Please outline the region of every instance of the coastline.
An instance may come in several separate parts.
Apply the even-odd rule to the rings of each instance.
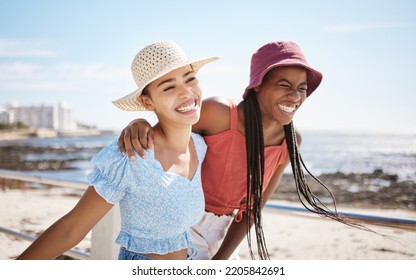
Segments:
[[[341,156],[329,156],[325,149],[335,136],[329,135],[323,140],[317,135],[308,135],[309,142],[314,144],[304,149],[307,158],[318,159],[318,161],[312,161],[312,165],[322,161],[323,167],[317,178],[328,187],[334,195],[338,206],[390,209],[400,209],[412,211],[416,211],[416,175],[413,168],[416,164],[414,150],[410,150],[408,155],[403,156],[403,148],[392,147],[390,138],[382,141],[378,138],[366,140],[358,150],[365,150],[370,146],[377,146],[370,154],[374,159],[367,154],[361,159],[360,154],[354,156],[348,164],[357,165],[364,168],[343,169],[339,164]],[[93,155],[109,142],[117,139],[118,134],[113,131],[101,131],[99,136],[94,135],[74,137],[28,138],[15,141],[9,140],[2,141],[0,131],[0,169],[26,172],[40,176],[54,176],[64,179],[64,178],[82,180],[90,167],[89,162]],[[290,172],[285,172],[278,188],[271,198],[295,202],[299,202],[293,177]],[[313,191],[319,199],[328,204],[332,202],[331,194],[324,189],[321,185],[305,172],[305,178]],[[339,144],[349,152],[353,149],[345,147],[347,140]],[[393,151],[392,157],[383,155],[384,151]],[[363,139],[352,136],[354,141],[351,145]],[[380,140],[382,144],[373,145],[374,140]],[[408,139],[400,144],[414,143]],[[342,172],[338,170],[353,170],[359,170],[352,172],[348,171]],[[408,176],[403,176],[403,169],[405,169]],[[373,166],[372,162],[379,162]],[[370,164],[371,168],[366,168]],[[328,169],[333,164],[333,168]],[[361,161],[365,162],[364,166]],[[329,149],[333,151],[333,147]]]
[[[325,174],[316,177],[327,186],[333,195],[337,206],[352,208],[386,209],[400,209],[408,211],[416,211],[416,183],[410,180],[399,181],[396,175],[392,174],[387,174],[380,170],[375,170],[371,173],[344,173],[340,172]],[[295,202],[299,202],[293,177],[291,174],[284,174],[278,187],[271,199],[280,199]],[[305,175],[306,180],[312,191],[324,202],[330,206],[333,202],[330,193],[323,188],[320,184],[309,175]]]
[[[53,179],[42,177],[45,172],[56,172],[56,174],[76,174],[87,166],[78,164],[88,162],[90,157],[101,149],[102,137],[33,139],[29,136],[28,141],[0,140],[0,225],[26,234],[36,236],[53,222],[72,208],[78,200],[84,189],[81,182],[78,189],[59,184]],[[380,233],[394,237],[394,241],[375,234],[356,229],[315,215],[275,209],[264,209],[263,214],[266,240],[272,259],[337,259],[341,260],[354,259],[369,259],[373,260],[386,259],[416,259],[416,227],[389,226],[377,224],[367,224]],[[336,199],[338,210],[362,214],[371,214],[416,220],[416,182],[409,180],[401,180],[397,174],[385,172],[381,169],[375,169],[371,172],[355,173],[338,172],[318,175],[318,178],[331,189]],[[274,201],[288,205],[301,207],[292,175],[285,173],[278,188],[271,198]],[[0,231],[0,259],[12,259],[29,245],[29,241],[17,239]],[[331,210],[331,195],[307,174],[305,176],[311,188],[321,201],[328,203]],[[90,249],[91,236],[87,237],[76,249],[88,253]],[[241,259],[251,259],[245,239],[241,247]],[[28,182],[19,181],[19,175],[31,174],[38,179]],[[16,173],[16,177],[7,179],[1,176],[8,170]],[[73,139],[78,142],[74,144]]]
[[[68,137],[83,137],[103,135],[105,134],[114,133],[113,131],[108,131],[90,128],[88,129],[80,129],[64,131],[58,131],[53,129],[41,128],[25,128],[27,129],[4,130],[0,130],[0,141],[4,141],[23,140],[34,138],[45,138]]]

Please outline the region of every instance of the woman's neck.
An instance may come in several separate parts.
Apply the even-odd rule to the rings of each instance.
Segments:
[[[154,153],[155,157],[160,163],[164,171],[179,175],[191,180],[194,176],[198,166],[198,160],[195,147],[193,141],[191,141],[191,126],[185,126],[181,127],[171,126],[165,127],[159,124],[154,127]]]
[[[262,119],[262,123],[264,143],[265,146],[271,146],[280,145],[285,137],[283,127],[283,125],[279,124],[276,120],[272,119]],[[243,102],[238,105],[238,114],[239,123],[238,127],[239,131],[245,135],[245,117],[244,113]]]
[[[154,139],[155,149],[159,145],[163,145],[164,148],[168,148],[180,152],[180,151],[184,152],[188,151],[191,134],[191,126],[177,127],[165,126],[161,123],[157,123],[153,128],[154,134]]]

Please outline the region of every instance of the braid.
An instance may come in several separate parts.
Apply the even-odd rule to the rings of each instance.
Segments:
[[[258,253],[261,259],[269,259],[268,251],[266,245],[263,229],[262,220],[263,192],[264,168],[265,164],[263,131],[261,115],[255,92],[252,89],[245,100],[243,100],[247,164],[246,222],[247,230],[247,239],[250,252],[251,258],[255,259],[252,249],[250,229],[254,222]],[[315,213],[322,217],[326,217],[353,227],[376,233],[372,230],[359,223],[337,213],[335,198],[331,190],[308,170],[303,161],[298,148],[295,130],[292,122],[284,126],[284,131],[297,193],[300,201],[305,208],[311,212]],[[333,203],[334,211],[329,210],[327,206],[312,192],[307,183],[303,171],[303,167],[310,176],[326,189],[332,199]]]
[[[252,249],[250,229],[254,222],[258,253],[261,259],[269,259],[269,256],[264,236],[262,220],[263,194],[264,170],[265,163],[263,131],[261,115],[255,92],[252,90],[243,102],[246,146],[247,166],[246,220],[248,245],[250,252],[251,258],[255,259]],[[300,201],[305,208],[311,212],[315,213],[322,217],[327,217],[350,226],[372,232],[375,232],[365,226],[337,213],[336,203],[335,198],[331,190],[308,170],[303,161],[298,148],[295,130],[292,121],[289,125],[284,125],[284,130],[293,174],[297,193]],[[310,176],[326,189],[332,199],[333,203],[334,211],[329,210],[327,206],[312,192],[307,183],[303,171],[303,167]]]
[[[300,201],[306,209],[323,217],[327,217],[350,226],[373,232],[375,232],[362,225],[351,220],[344,216],[342,216],[337,213],[335,197],[328,187],[317,178],[308,170],[303,161],[298,148],[295,130],[294,131],[293,121],[287,125],[284,126],[285,135],[292,168],[292,172],[294,177],[297,193]],[[330,211],[320,200],[315,194],[313,194],[306,181],[302,168],[303,167],[314,180],[316,180],[319,184],[325,188],[330,195],[333,201],[334,211]]]
[[[252,219],[254,220],[254,224],[256,236],[258,253],[261,259],[269,259],[269,257],[265,241],[262,224],[263,191],[264,167],[265,163],[264,154],[264,147],[263,130],[260,110],[254,93],[250,93],[247,98],[243,101],[244,109],[246,149],[247,161],[247,175],[246,214],[247,236],[248,246],[249,246],[251,258],[255,260],[251,245],[251,238],[250,229],[252,225]]]

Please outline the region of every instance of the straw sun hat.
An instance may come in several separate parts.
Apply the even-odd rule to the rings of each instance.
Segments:
[[[199,59],[188,59],[182,49],[175,43],[171,41],[161,41],[147,46],[140,51],[135,57],[132,63],[131,69],[133,76],[138,88],[133,92],[117,100],[113,101],[113,104],[119,108],[126,111],[140,111],[147,110],[140,102],[138,98],[142,93],[143,89],[152,82],[166,74],[176,69],[190,64],[192,68],[196,73],[203,65],[218,59],[218,57],[205,58]]]

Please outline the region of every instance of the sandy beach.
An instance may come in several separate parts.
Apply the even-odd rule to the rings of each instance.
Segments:
[[[271,259],[282,260],[416,260],[416,226],[402,228],[369,224],[367,226],[381,234],[387,234],[390,238],[346,226],[337,222],[304,213],[266,208],[264,212],[264,229],[269,252]],[[0,226],[29,235],[36,236],[73,207],[78,200],[81,192],[72,188],[58,187],[48,187],[11,180],[2,180],[0,196]],[[13,259],[31,243],[0,231],[0,260],[8,260]],[[412,211],[400,210],[386,210],[353,208],[349,209],[340,208],[341,211],[410,219],[416,219],[416,213]],[[86,253],[90,253],[91,243],[91,235],[89,234],[75,249]],[[240,253],[241,260],[250,259],[247,242],[243,241]],[[297,205],[292,202],[277,200],[273,201],[277,203],[289,205]]]

